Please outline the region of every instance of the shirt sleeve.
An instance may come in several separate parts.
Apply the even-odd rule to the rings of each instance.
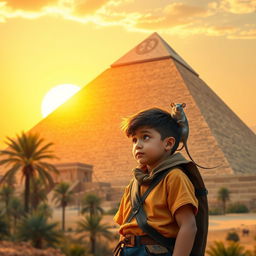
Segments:
[[[121,199],[119,208],[114,217],[113,218],[114,221],[120,225],[124,224],[123,223],[123,219],[124,205],[124,200],[126,196],[127,198],[128,189],[129,185],[127,186],[126,187],[124,193]]]
[[[173,169],[170,173],[167,178],[168,178],[167,183],[167,194],[168,192],[167,199],[168,207],[173,217],[174,215],[176,210],[182,206],[186,205],[187,204],[191,204],[193,208],[194,215],[196,215],[198,211],[198,201],[195,195],[195,191],[194,187],[192,183],[187,176],[182,170],[178,169]]]

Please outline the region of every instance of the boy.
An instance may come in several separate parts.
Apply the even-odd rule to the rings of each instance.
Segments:
[[[151,249],[155,246],[159,252],[153,250],[153,255],[158,255],[188,256],[192,248],[197,230],[195,216],[198,210],[198,202],[195,193],[194,186],[184,172],[177,167],[173,169],[157,184],[147,197],[143,205],[145,211],[147,216],[147,222],[163,236],[167,238],[177,238],[173,247],[173,251],[167,250],[140,228],[135,217],[131,221],[126,222],[131,210],[130,189],[131,183],[126,187],[118,211],[114,217],[115,222],[119,224],[120,239],[115,251],[121,251],[120,255],[127,256],[139,256],[150,255]],[[132,142],[132,154],[138,164],[137,168],[133,169],[133,173],[134,177],[140,186],[140,196],[146,191],[150,183],[164,167],[175,166],[181,163],[185,163],[189,162],[179,153],[174,154],[179,145],[181,129],[169,112],[156,108],[146,110],[142,111],[126,119],[123,124],[123,129]]]

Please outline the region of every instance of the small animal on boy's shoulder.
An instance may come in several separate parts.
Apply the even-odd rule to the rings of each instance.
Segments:
[[[181,136],[181,140],[183,144],[181,148],[176,150],[180,151],[184,146],[185,146],[188,138],[189,132],[189,128],[188,121],[185,114],[184,109],[186,105],[186,103],[181,103],[183,104],[177,103],[178,104],[172,103],[171,102],[172,112],[171,110],[171,115],[177,122],[182,128]]]
[[[187,142],[189,134],[189,126],[187,118],[185,114],[184,109],[186,107],[186,103],[173,103],[173,102],[169,105],[171,105],[171,115],[177,122],[180,125],[181,129],[181,138],[180,140],[183,144],[181,148],[177,149],[177,151],[179,151],[185,147],[185,149],[188,155],[194,164],[195,164],[199,167],[205,169],[211,169],[216,168],[222,166],[220,165],[213,167],[205,167],[201,166],[196,163],[195,162],[191,156],[188,150]]]

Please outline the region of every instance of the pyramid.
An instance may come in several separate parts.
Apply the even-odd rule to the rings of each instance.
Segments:
[[[187,104],[185,111],[190,124],[190,135],[188,141],[188,145],[191,155],[198,164],[205,166],[223,165],[219,168],[208,170],[200,169],[203,176],[211,175],[256,174],[256,136],[222,100],[215,94],[199,76],[156,32],[147,38],[114,63],[60,107],[53,112],[29,131],[37,132],[48,141],[54,142],[54,150],[60,159],[51,162],[55,163],[78,162],[93,165],[94,174],[97,179],[103,182],[109,182],[114,186],[125,186],[132,176],[131,170],[137,165],[131,154],[131,141],[120,129],[122,118],[144,109],[157,107],[170,111],[170,102],[183,102]]]

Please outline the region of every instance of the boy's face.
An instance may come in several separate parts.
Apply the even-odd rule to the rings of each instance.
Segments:
[[[131,135],[133,146],[132,150],[133,156],[138,163],[138,164],[142,166],[146,166],[150,170],[157,166],[166,156],[170,154],[170,151],[174,144],[176,140],[172,137],[168,137],[161,141],[161,136],[159,132],[152,128],[145,126],[137,129],[134,135],[132,137]]]

